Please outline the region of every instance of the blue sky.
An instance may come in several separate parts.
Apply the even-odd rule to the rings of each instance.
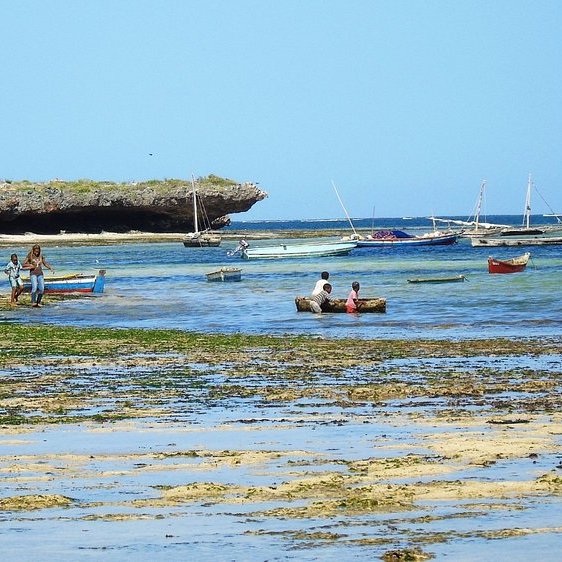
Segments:
[[[42,181],[54,178],[124,181],[215,174],[241,181],[256,181],[270,196],[234,220],[343,217],[343,213],[330,183],[334,180],[351,216],[383,216],[468,215],[472,211],[482,178],[488,181],[486,213],[522,213],[528,173],[552,208],[562,213],[562,1],[326,0],[137,0],[0,0],[2,10],[0,178]],[[549,213],[541,198],[534,196],[534,213]]]

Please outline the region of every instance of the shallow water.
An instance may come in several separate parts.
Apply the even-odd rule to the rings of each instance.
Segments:
[[[128,244],[110,246],[46,247],[43,251],[58,273],[91,272],[102,268],[107,270],[106,293],[100,297],[52,302],[41,310],[19,309],[3,312],[4,318],[85,326],[168,328],[209,332],[268,334],[301,333],[328,337],[449,338],[465,337],[476,338],[502,336],[515,337],[559,334],[562,328],[562,301],[559,297],[562,278],[562,247],[533,247],[531,261],[525,272],[507,275],[488,275],[487,269],[488,248],[472,248],[466,239],[453,246],[388,249],[355,249],[347,256],[320,258],[247,261],[225,255],[236,246],[236,241],[225,241],[220,248],[184,248],[181,243]],[[329,270],[334,289],[332,297],[345,298],[353,280],[361,283],[360,297],[380,296],[387,299],[387,314],[321,315],[295,312],[294,297],[309,293],[322,270]],[[242,281],[238,283],[211,283],[206,281],[205,273],[233,264],[242,268]],[[447,276],[465,274],[466,282],[441,284],[408,284],[407,278],[426,276]],[[521,254],[521,249],[497,248],[493,255],[506,258]],[[280,239],[257,242],[253,245],[279,244]],[[291,239],[287,243],[297,243],[305,240]],[[23,255],[25,248],[14,248]]]

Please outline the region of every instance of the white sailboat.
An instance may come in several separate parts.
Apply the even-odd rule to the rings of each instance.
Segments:
[[[183,245],[186,247],[216,247],[220,245],[222,238],[219,234],[210,232],[210,225],[203,206],[202,201],[198,202],[198,198],[195,186],[195,182],[193,176],[191,177],[192,190],[193,208],[194,224],[194,232],[187,233],[183,241]],[[199,231],[199,221],[198,217],[199,213],[199,208],[202,215],[201,217],[203,222],[206,222],[208,227],[203,231]]]
[[[543,228],[534,228],[530,226],[531,206],[531,195],[533,184],[531,177],[529,173],[528,179],[525,203],[523,215],[523,222],[521,227],[510,227],[503,230],[500,234],[502,236],[518,236],[541,235],[547,231]]]
[[[484,195],[486,187],[486,180],[482,180],[475,208],[471,216],[466,221],[451,219],[443,219],[435,217],[428,217],[432,220],[438,222],[457,225],[467,227],[461,232],[460,236],[471,238],[489,236],[500,234],[502,230],[510,226],[501,224],[484,222],[480,220]]]

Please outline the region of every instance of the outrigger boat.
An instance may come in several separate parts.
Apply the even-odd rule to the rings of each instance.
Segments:
[[[523,271],[526,267],[530,257],[530,253],[528,252],[518,257],[506,260],[501,260],[491,257],[488,258],[488,270],[490,274],[503,274]]]
[[[465,281],[465,275],[457,275],[455,276],[444,277],[428,278],[419,278],[407,279],[407,283],[444,283],[457,282],[461,282]]]
[[[358,300],[358,308],[357,312],[362,313],[386,313],[386,299],[382,298],[362,298]],[[328,313],[346,313],[346,299],[331,299],[323,305],[322,311]],[[295,304],[298,312],[312,312],[310,305],[310,299],[307,297],[295,297]]]
[[[44,276],[45,290],[45,294],[70,294],[75,293],[100,294],[104,292],[105,282],[105,270],[99,270],[98,274],[87,275],[83,274],[72,274],[61,276]],[[24,284],[24,292],[30,293],[31,289],[31,284],[29,278],[21,277]]]
[[[252,248],[247,246],[241,250],[241,254],[244,259],[263,259],[294,258],[319,257],[327,256],[344,255],[348,253],[357,246],[357,241],[341,242],[337,242],[315,243],[291,244],[284,244]]]
[[[241,281],[241,269],[234,267],[221,267],[220,269],[206,274],[207,280],[209,281],[232,282],[236,282]]]

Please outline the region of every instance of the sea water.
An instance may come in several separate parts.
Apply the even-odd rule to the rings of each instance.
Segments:
[[[460,239],[456,245],[407,248],[356,248],[346,256],[248,261],[227,254],[237,246],[237,240],[225,240],[218,248],[185,248],[181,242],[84,246],[44,246],[44,255],[58,273],[106,271],[106,290],[102,296],[55,301],[45,297],[46,306],[40,310],[21,307],[1,313],[5,319],[82,326],[165,328],[214,333],[281,334],[306,334],[321,337],[398,338],[481,338],[501,336],[546,336],[560,334],[562,326],[562,306],[560,296],[562,280],[562,246],[539,246],[528,248],[473,248],[468,239]],[[354,281],[361,282],[360,297],[384,297],[387,301],[387,314],[325,314],[297,313],[294,298],[308,295],[323,270],[329,271],[334,298],[346,298]],[[501,259],[517,256],[528,250],[532,257],[525,271],[506,275],[490,275],[487,270],[487,259],[490,253]],[[335,226],[324,221],[308,222],[289,221],[272,223],[235,223],[230,229],[263,230],[276,228],[282,237],[284,229],[306,228],[314,230]],[[206,274],[223,266],[242,267],[242,280],[238,282],[207,282]],[[466,282],[435,284],[410,284],[409,278],[465,275]],[[397,226],[412,231],[423,228],[415,219],[388,219],[384,227]],[[312,239],[251,240],[252,246],[303,243]],[[12,251],[25,256],[26,248],[10,248],[5,250],[7,262]],[[313,240],[320,241],[337,239],[332,237]]]

